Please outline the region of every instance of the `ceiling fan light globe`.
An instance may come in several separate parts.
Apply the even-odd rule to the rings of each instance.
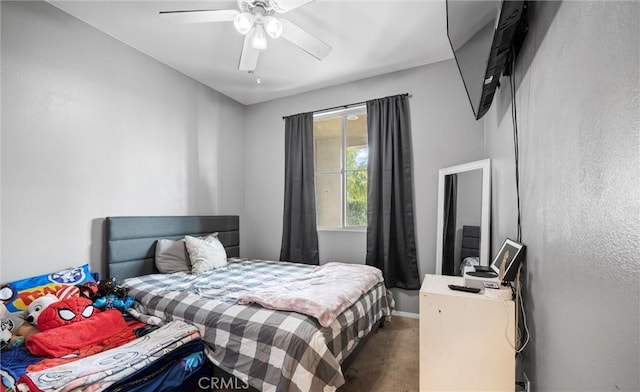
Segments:
[[[254,16],[248,12],[244,12],[239,14],[234,17],[234,26],[240,34],[245,35],[250,32],[254,24]]]
[[[282,34],[283,30],[283,25],[278,19],[271,16],[264,17],[264,26],[267,33],[271,38],[275,39],[279,38]]]
[[[267,49],[267,40],[264,27],[262,24],[255,24],[253,31],[253,35],[251,41],[251,45],[254,49],[263,50]]]

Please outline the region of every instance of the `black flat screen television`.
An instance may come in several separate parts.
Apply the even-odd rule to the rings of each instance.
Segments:
[[[477,1],[447,0],[446,4],[447,14],[447,35],[476,119],[480,119],[489,109],[503,72],[508,76],[511,70],[508,66],[512,56],[516,56],[527,29],[526,13],[528,6],[528,1]]]

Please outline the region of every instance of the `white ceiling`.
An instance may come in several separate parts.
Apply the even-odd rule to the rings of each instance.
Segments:
[[[287,13],[285,17],[332,46],[333,50],[322,62],[282,38],[268,41],[268,49],[262,52],[254,75],[237,70],[244,37],[236,32],[231,22],[179,24],[158,16],[159,11],[217,9],[237,9],[237,2],[233,0],[191,1],[65,1],[49,1],[53,5],[125,43],[245,105],[269,100],[452,58],[452,53],[446,37],[446,21],[445,0],[342,1],[336,0],[317,0]]]

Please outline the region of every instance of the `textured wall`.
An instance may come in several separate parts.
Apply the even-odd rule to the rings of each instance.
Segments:
[[[640,155],[639,92],[640,2],[535,2],[533,9],[531,29],[517,64],[517,102],[520,136],[522,223],[523,242],[527,245],[525,301],[532,341],[525,351],[523,366],[536,390],[640,391],[639,313],[640,309]],[[516,219],[512,131],[508,79],[502,78],[503,85],[486,120],[487,153],[493,160],[493,254],[504,238],[516,236]]]
[[[451,60],[402,71],[250,106],[247,110],[246,127],[246,168],[247,256],[267,259],[279,257],[282,231],[282,219],[284,176],[284,124],[282,116],[362,101],[407,92],[411,94],[410,103],[412,127],[414,174],[414,203],[419,269],[421,275],[435,272],[436,215],[438,172],[440,168],[482,159],[484,152],[483,122],[475,122],[455,62]],[[365,262],[366,236],[364,232],[319,232],[320,262],[332,261]],[[418,313],[418,291],[395,290],[399,311]]]
[[[106,271],[101,263],[103,217],[119,215],[175,215],[229,213],[242,214],[244,207],[244,161],[240,159],[243,143],[243,106],[133,49],[44,2],[6,2],[2,1],[2,148],[1,152],[2,216],[1,282],[48,272],[90,261],[94,270]]]

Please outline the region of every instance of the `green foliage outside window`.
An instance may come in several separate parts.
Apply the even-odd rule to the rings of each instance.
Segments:
[[[365,145],[364,147],[347,147],[347,156],[346,189],[347,193],[346,198],[346,225],[352,227],[366,227],[367,223],[367,173],[368,149]]]

